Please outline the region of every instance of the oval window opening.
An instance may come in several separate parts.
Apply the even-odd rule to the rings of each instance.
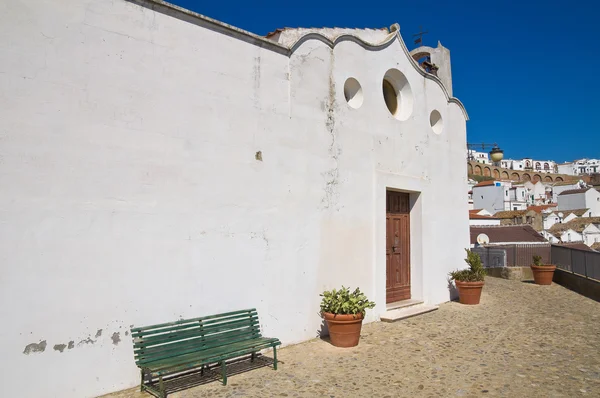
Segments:
[[[363,94],[362,88],[360,84],[356,79],[351,77],[347,79],[344,85],[344,95],[346,100],[350,107],[355,109],[359,108],[362,104],[364,99]]]
[[[385,102],[387,107],[391,114],[395,116],[397,112],[398,108],[398,98],[396,91],[393,86],[388,80],[384,79],[383,82],[383,93]]]
[[[438,134],[438,135],[442,133],[443,129],[443,120],[441,115],[439,111],[435,110],[433,110],[430,115],[430,124],[434,133]]]

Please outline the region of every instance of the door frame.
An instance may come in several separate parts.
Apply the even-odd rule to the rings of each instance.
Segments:
[[[424,300],[423,265],[423,227],[422,223],[423,203],[423,193],[426,187],[422,179],[376,171],[374,222],[375,235],[374,240],[374,250],[373,289],[375,293],[376,311],[379,316],[386,311],[386,274],[387,270],[386,259],[386,206],[387,190],[409,193],[410,207],[410,261],[411,295],[414,300]]]

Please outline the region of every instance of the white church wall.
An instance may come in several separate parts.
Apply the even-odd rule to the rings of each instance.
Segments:
[[[283,50],[227,35],[124,1],[107,2],[96,0],[54,2],[29,0],[6,5],[0,16],[0,93],[0,119],[4,121],[0,182],[4,188],[0,200],[0,255],[8,270],[2,277],[0,315],[12,328],[2,330],[0,349],[6,396],[92,396],[136,385],[139,376],[127,331],[131,324],[143,325],[251,307],[258,308],[264,333],[290,344],[315,337],[320,329],[319,292],[342,285],[359,287],[378,303],[366,320],[375,321],[385,309],[385,190],[394,189],[411,192],[411,277],[413,297],[433,304],[449,300],[447,273],[463,265],[464,249],[469,243],[466,213],[465,116],[458,104],[448,101],[439,83],[421,76],[397,39],[383,48],[367,50],[351,40],[338,43],[333,50],[321,40],[307,40],[288,57]],[[405,113],[398,120],[387,110],[381,90],[383,76],[393,67],[404,74],[411,88],[405,94]],[[344,82],[351,76],[362,85],[363,104],[356,110],[344,100]],[[443,121],[431,128],[430,115],[437,110]],[[31,383],[31,374],[44,374],[43,382]]]

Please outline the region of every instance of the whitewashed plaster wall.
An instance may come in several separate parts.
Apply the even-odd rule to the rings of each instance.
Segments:
[[[585,198],[585,193],[580,193],[576,194],[558,195],[558,210],[573,210],[585,208],[586,203]]]
[[[434,304],[448,300],[447,272],[463,266],[464,249],[469,241],[464,194],[466,187],[466,130],[464,109],[449,100],[438,82],[420,75],[397,38],[380,48],[366,48],[353,41],[341,41],[333,49],[321,40],[307,40],[290,55],[252,39],[212,31],[189,15],[185,21],[124,1],[79,0],[49,1],[22,0],[0,4],[0,256],[3,266],[0,294],[0,317],[9,327],[0,330],[0,371],[6,380],[2,389],[7,396],[33,396],[88,397],[133,386],[139,382],[127,329],[133,324],[143,325],[256,306],[265,335],[279,337],[286,345],[312,338],[320,331],[319,292],[342,285],[359,286],[378,303],[366,320],[374,322],[385,309],[385,192],[387,187],[411,192],[412,296]],[[387,111],[381,91],[383,75],[392,67],[404,73],[413,91],[413,109],[406,121],[397,120]],[[342,87],[349,76],[361,83],[365,100],[356,110],[347,105]],[[430,112],[439,110],[444,124],[440,135],[431,131]],[[34,383],[31,375],[44,375]]]

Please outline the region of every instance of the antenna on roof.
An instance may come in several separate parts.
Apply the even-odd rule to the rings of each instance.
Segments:
[[[412,40],[414,40],[414,44],[423,45],[423,35],[428,33],[428,31],[423,31],[423,29],[421,25],[419,28],[420,32],[412,35],[414,39],[417,35],[419,37],[415,39]]]

